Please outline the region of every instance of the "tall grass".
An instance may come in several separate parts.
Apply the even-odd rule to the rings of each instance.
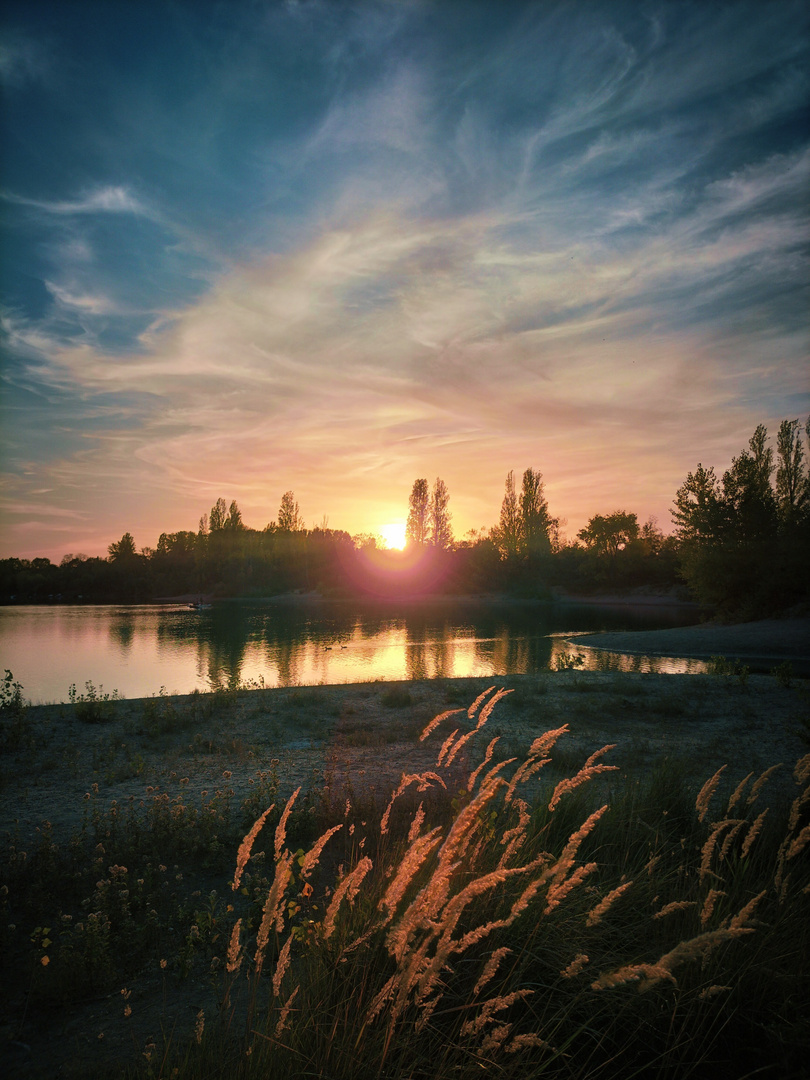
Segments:
[[[573,777],[545,786],[538,781],[565,726],[535,739],[525,760],[497,760],[497,738],[455,791],[448,782],[452,765],[474,743],[503,692],[488,691],[465,710],[441,714],[422,734],[438,738],[436,769],[403,777],[387,806],[362,828],[350,804],[307,850],[291,851],[284,828],[298,793],[288,801],[272,836],[269,882],[261,907],[244,903],[231,934],[220,1018],[196,1042],[179,1076],[457,1077],[482,1075],[574,1077],[746,1075],[759,1067],[798,1077],[810,1028],[799,1000],[808,1000],[810,754],[795,766],[796,795],[780,820],[760,803],[770,775],[746,777],[721,804],[716,774],[688,804],[682,786],[663,772],[642,783],[616,783],[606,746],[591,755]],[[236,892],[266,822],[260,817],[242,842],[233,885]],[[613,808],[603,792],[608,775],[613,783]]]
[[[193,802],[179,777],[174,790],[151,790],[141,805],[101,807],[96,788],[87,793],[84,825],[64,849],[44,825],[31,851],[11,840],[2,868],[0,946],[8,971],[27,972],[33,1001],[66,1005],[80,989],[121,993],[126,1020],[134,1011],[127,980],[145,970],[170,979],[166,992],[179,994],[189,975],[216,990],[216,1007],[196,1004],[186,1042],[170,1029],[138,1048],[127,1075],[174,1078],[382,1078],[551,1077],[569,1080],[622,1077],[688,1078],[799,1077],[804,1075],[810,1028],[810,754],[797,762],[790,797],[766,799],[783,767],[729,781],[723,769],[691,793],[676,765],[664,761],[642,778],[623,777],[608,746],[598,748],[562,779],[552,762],[569,729],[566,724],[537,737],[522,756],[502,758],[486,724],[509,692],[491,687],[468,706],[437,715],[420,734],[437,747],[434,767],[404,776],[383,805],[368,795],[314,788],[280,801],[273,771],[258,773],[249,797],[237,805],[225,771],[222,784]],[[150,722],[176,723],[164,702]],[[184,873],[210,887],[185,891]]]

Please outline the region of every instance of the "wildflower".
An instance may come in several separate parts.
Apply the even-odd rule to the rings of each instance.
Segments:
[[[46,967],[50,964],[49,956],[45,955],[41,958],[40,962],[42,966]]]
[[[160,960],[160,966],[161,970],[166,970],[167,966],[167,961],[165,958]]]
[[[200,1009],[196,1017],[195,1032],[195,1039],[197,1044],[200,1045],[201,1043],[204,1030],[205,1019],[204,1014],[204,1010]]]
[[[129,1004],[127,1004],[124,1009],[124,1013],[123,1013],[125,1018],[129,1018],[131,1015],[132,1010]]]

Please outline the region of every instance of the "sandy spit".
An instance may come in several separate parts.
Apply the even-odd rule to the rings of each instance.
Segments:
[[[737,658],[778,662],[796,660],[810,661],[810,618],[788,618],[767,620],[731,625],[709,623],[676,628],[577,635],[576,644],[624,653],[703,658],[719,655]]]

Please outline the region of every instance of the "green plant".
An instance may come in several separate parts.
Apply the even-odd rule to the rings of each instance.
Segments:
[[[784,661],[772,668],[771,673],[777,680],[781,686],[787,689],[792,688],[794,675],[792,666],[790,661]]]
[[[23,697],[23,688],[21,683],[15,679],[11,671],[6,669],[4,678],[0,682],[0,748],[7,751],[15,751],[30,743],[31,735],[27,715],[27,707]]]
[[[13,673],[9,669],[5,669],[5,675],[0,684],[0,712],[16,717],[22,714],[25,706],[22,694],[23,688],[21,683],[14,679]]]
[[[736,677],[741,687],[746,688],[751,669],[737,660],[729,659],[724,656],[719,655],[710,657],[707,667],[708,673],[727,678],[731,678]]]
[[[393,685],[384,691],[380,699],[382,705],[387,708],[403,708],[413,704],[413,699],[408,687]]]
[[[96,687],[89,679],[85,684],[85,693],[77,694],[75,683],[70,685],[68,694],[70,703],[74,706],[76,718],[86,723],[104,723],[112,719],[113,713],[110,703],[119,699],[118,690],[109,693],[103,692],[103,686]]]

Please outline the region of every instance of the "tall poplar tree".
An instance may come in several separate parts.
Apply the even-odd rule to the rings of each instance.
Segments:
[[[406,527],[406,542],[410,544],[426,544],[429,538],[430,513],[428,481],[424,478],[416,480],[413,485],[409,500],[409,512]]]
[[[430,522],[430,541],[433,546],[446,550],[452,543],[451,515],[447,509],[449,501],[449,493],[443,480],[436,478],[430,502],[429,512]]]
[[[519,503],[519,550],[526,555],[539,555],[551,552],[551,540],[550,533],[553,522],[549,514],[548,504],[544,494],[544,487],[541,473],[530,467],[523,473],[521,493]]]
[[[798,419],[782,421],[777,434],[777,451],[778,461],[776,477],[776,497],[780,520],[785,524],[792,524],[806,506],[808,495],[808,482],[804,469],[804,449],[802,445]]]
[[[520,512],[515,487],[514,472],[510,469],[505,482],[505,492],[500,513],[499,523],[494,532],[494,538],[502,557],[514,557],[518,553],[520,541]]]

